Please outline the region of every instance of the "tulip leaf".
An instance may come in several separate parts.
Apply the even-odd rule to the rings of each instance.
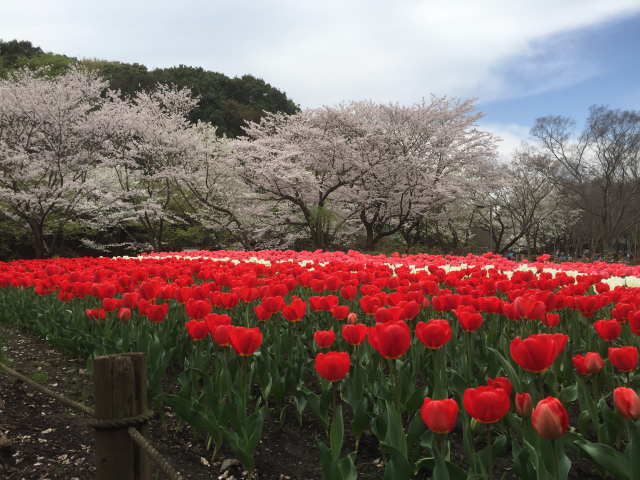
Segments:
[[[575,441],[574,444],[585,452],[598,466],[602,468],[604,472],[614,474],[616,478],[623,479],[633,480],[631,469],[628,459],[622,453],[607,445],[599,443],[594,443],[584,440],[579,441]]]
[[[330,431],[330,444],[331,454],[334,461],[335,461],[339,458],[342,448],[344,436],[344,428],[342,410],[341,406],[338,406],[335,411],[333,420],[331,424]]]
[[[445,462],[443,458],[438,458],[435,463],[435,467],[433,471],[432,480],[450,480],[448,469]]]
[[[487,350],[493,354],[498,360],[501,364],[504,369],[506,374],[512,382],[514,387],[518,392],[522,392],[522,386],[520,377],[517,373],[511,362],[499,351],[491,347],[487,347]]]
[[[640,428],[633,422],[629,420],[628,424],[631,440],[629,448],[630,448],[630,453],[629,457],[631,462],[631,469],[633,478],[639,478],[640,472]]]
[[[559,399],[563,405],[575,402],[578,397],[578,387],[576,383],[568,387],[563,388],[559,395]]]
[[[341,480],[357,480],[357,471],[352,455],[349,455],[340,459],[337,466],[341,476]]]
[[[447,473],[449,480],[467,480],[468,476],[464,470],[458,466],[448,461],[442,462],[446,465]],[[423,469],[431,470],[434,474],[434,478],[438,478],[435,475],[435,470],[437,467],[438,460],[432,457],[426,457],[421,459],[416,462],[416,473]]]
[[[560,453],[561,455],[559,459],[559,479],[564,480],[568,479],[568,476],[571,469],[572,463],[566,454],[563,449]]]
[[[409,480],[413,474],[413,466],[408,461],[403,453],[393,446],[385,443],[382,444],[385,450],[389,452],[390,457],[385,467],[384,478],[386,480]]]

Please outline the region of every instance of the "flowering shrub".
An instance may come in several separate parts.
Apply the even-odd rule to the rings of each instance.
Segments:
[[[148,355],[150,391],[154,402],[170,405],[180,417],[205,434],[216,451],[225,443],[249,470],[254,467],[254,456],[269,409],[295,405],[300,422],[307,410],[315,414],[328,433],[328,443],[319,442],[320,458],[326,478],[355,478],[355,453],[364,432],[378,437],[388,478],[410,478],[423,468],[435,478],[492,478],[496,457],[507,456],[519,478],[566,478],[572,459],[581,454],[617,478],[640,478],[634,455],[640,447],[637,368],[640,327],[640,291],[636,267],[554,264],[547,261],[519,264],[495,257],[369,256],[354,252],[226,252],[151,255],[133,258],[87,258],[0,262],[0,320],[33,330],[64,348],[88,356],[126,351],[143,351]],[[466,459],[458,465],[451,462],[449,432],[461,432]],[[179,369],[177,393],[162,392],[161,382],[170,366]],[[344,427],[350,429],[356,444],[345,446]],[[344,408],[349,410],[350,425],[344,425]]]

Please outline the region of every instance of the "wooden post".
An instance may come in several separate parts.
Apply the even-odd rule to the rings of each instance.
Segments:
[[[119,355],[97,356],[94,361],[95,415],[97,420],[113,420],[137,416],[147,411],[147,379],[145,359],[143,353],[130,353]],[[142,450],[131,440],[126,427],[117,429],[95,429],[96,449],[96,480],[147,480],[151,478],[148,458]],[[148,427],[138,429],[144,436]]]

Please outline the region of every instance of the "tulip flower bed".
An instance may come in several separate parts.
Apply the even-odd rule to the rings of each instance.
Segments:
[[[148,355],[150,391],[155,404],[170,405],[179,417],[200,431],[214,454],[222,448],[232,452],[249,472],[255,468],[254,458],[266,423],[298,422],[302,427],[312,414],[323,430],[316,455],[326,479],[354,479],[357,475],[355,460],[362,438],[376,437],[384,464],[384,479],[433,478],[438,479],[501,478],[506,468],[524,480],[577,478],[576,463],[587,463],[616,479],[640,479],[640,399],[636,393],[640,380],[637,373],[640,326],[640,270],[620,265],[552,264],[544,256],[530,264],[517,264],[497,257],[369,256],[358,253],[290,252],[193,252],[185,254],[162,254],[133,258],[88,258],[0,262],[0,321],[36,332],[52,343],[87,357],[114,352],[143,351]],[[167,389],[167,376],[177,381]]]

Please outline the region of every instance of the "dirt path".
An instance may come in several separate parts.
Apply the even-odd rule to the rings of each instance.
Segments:
[[[91,479],[95,477],[93,432],[86,424],[86,416],[66,407],[55,400],[0,372],[0,477],[4,480]],[[43,342],[29,335],[0,325],[0,347],[2,360],[32,379],[70,398],[92,406],[93,402],[92,380],[87,371],[85,361],[64,355]],[[207,454],[202,447],[197,447],[190,429],[168,416],[161,427],[156,420],[151,422],[151,440],[173,465],[188,479],[208,479],[217,478],[220,468],[216,465],[206,465]],[[2,442],[3,435],[7,441]]]

